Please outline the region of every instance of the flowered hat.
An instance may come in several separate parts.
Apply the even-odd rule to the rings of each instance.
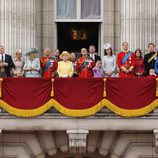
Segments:
[[[36,48],[29,48],[31,49],[27,50],[26,55],[32,54],[33,53],[38,53],[40,51]]]

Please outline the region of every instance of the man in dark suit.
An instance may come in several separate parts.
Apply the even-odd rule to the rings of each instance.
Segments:
[[[11,73],[11,69],[15,67],[14,63],[13,62],[12,57],[9,55],[5,54],[5,50],[4,46],[0,45],[0,77],[11,77],[12,76]]]
[[[90,45],[89,48],[89,55],[95,62],[95,63],[99,60],[101,60],[100,55],[99,57],[95,51],[96,51],[96,50],[94,45]]]
[[[155,50],[155,44],[153,43],[149,43],[148,46],[149,53],[144,56],[144,60],[145,70],[145,75],[148,76],[149,74],[150,69],[154,69],[155,63],[155,61],[157,57],[157,52]]]

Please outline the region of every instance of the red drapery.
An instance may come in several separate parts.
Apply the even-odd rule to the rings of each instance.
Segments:
[[[137,109],[142,108],[148,105],[156,99],[156,83],[155,79],[151,78],[152,79],[144,78],[138,78],[140,79],[134,78],[118,78],[120,79],[113,78],[107,80],[107,99],[114,104],[121,108],[126,109]]]
[[[51,99],[50,93],[51,91],[51,80],[47,79],[39,79],[33,78],[35,79],[27,78],[5,78],[2,84],[2,100],[4,101],[15,108],[20,109],[35,109],[43,105]]]
[[[53,107],[65,115],[78,117],[87,116],[94,114],[100,110],[105,106],[114,112],[122,116],[127,116],[127,117],[144,115],[152,110],[157,107],[158,102],[156,96],[156,80],[153,78],[107,78],[106,83],[104,83],[104,80],[100,78],[101,79],[91,78],[93,79],[70,78],[66,79],[56,78],[52,85],[51,79],[39,78],[3,78],[1,89],[2,95],[0,102],[0,106],[10,113],[17,116],[28,117],[38,116],[43,113],[50,108]],[[55,96],[51,97],[51,93],[52,89],[54,91],[54,95]],[[106,89],[106,97],[103,97],[104,91]]]
[[[55,84],[54,90],[55,94],[54,99],[60,103],[61,105],[65,105],[63,106],[70,109],[86,109],[94,106],[98,103],[103,99],[103,80],[97,79],[77,79],[71,78],[73,79],[57,79],[56,78],[54,86]]]

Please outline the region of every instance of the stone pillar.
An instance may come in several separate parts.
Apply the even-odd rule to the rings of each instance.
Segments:
[[[109,43],[113,46],[111,47],[114,48],[114,0],[105,0],[103,1],[104,3],[104,11],[103,18],[104,16],[103,25],[103,31],[104,37],[103,41],[104,40],[103,42],[105,43]]]
[[[4,45],[7,53],[13,55],[14,53],[17,48],[22,48],[22,49],[25,53],[26,49],[27,49],[31,47],[35,47],[35,0],[0,0],[0,43]]]
[[[120,53],[121,47],[121,0],[115,0],[114,3],[115,12],[114,13],[115,17],[114,15],[114,48],[116,55],[119,51]]]
[[[147,47],[148,43],[152,42],[157,43],[158,39],[156,29],[157,22],[156,18],[157,13],[156,10],[158,3],[156,0],[121,0],[121,42],[125,41],[129,42],[130,49],[133,51],[138,48],[142,49],[143,52],[147,52]]]
[[[154,129],[153,134],[154,132],[155,138],[155,152],[158,153],[158,129]]]
[[[36,24],[36,35],[35,39],[36,43],[36,47],[40,50],[40,53],[38,53],[39,57],[42,56],[43,52],[42,54],[43,46],[43,0],[35,0],[36,12],[36,22],[35,20]]]
[[[56,46],[54,44],[54,40],[56,40],[54,36],[56,31],[56,23],[54,21],[54,0],[43,0],[43,49],[48,48],[52,49],[52,50],[56,49]]]

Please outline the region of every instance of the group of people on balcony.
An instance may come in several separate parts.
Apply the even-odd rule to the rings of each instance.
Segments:
[[[77,60],[75,53],[71,53],[64,51],[60,54],[58,49],[53,52],[48,48],[44,50],[44,56],[39,59],[37,55],[39,51],[35,48],[31,48],[26,54],[27,58],[25,64],[22,55],[23,53],[21,49],[17,49],[15,53],[15,57],[14,61],[10,55],[5,54],[5,49],[3,45],[0,45],[0,77],[12,77],[10,76],[19,77],[44,77],[48,78],[55,77],[62,77],[60,78],[73,77],[87,78],[98,77],[141,77],[145,76],[152,77],[156,77],[156,74],[158,74],[158,55],[155,49],[155,43],[149,43],[148,47],[149,53],[145,55],[143,60],[141,49],[137,49],[134,53],[128,49],[128,43],[123,41],[122,47],[123,51],[118,54],[117,57],[113,54],[113,51],[109,43],[104,44],[104,50],[105,52],[103,58],[97,55],[94,44],[89,46],[89,53],[86,48],[81,48],[81,56]],[[116,74],[118,66],[119,71],[119,75]]]

